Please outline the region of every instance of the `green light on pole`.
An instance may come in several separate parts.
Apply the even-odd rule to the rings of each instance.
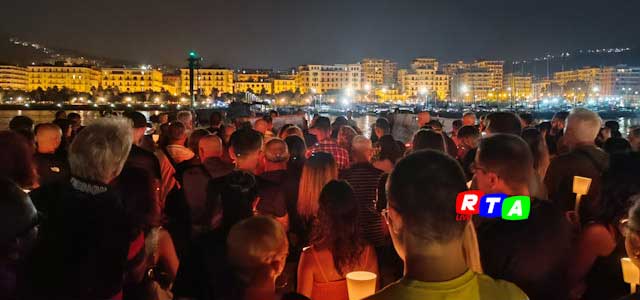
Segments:
[[[190,57],[196,57],[197,55],[195,51],[191,51],[189,54]]]

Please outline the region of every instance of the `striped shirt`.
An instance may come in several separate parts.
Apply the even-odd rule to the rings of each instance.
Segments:
[[[377,197],[377,192],[380,179],[384,172],[376,168],[370,163],[360,163],[352,165],[350,169],[344,170],[341,174],[341,179],[345,180],[352,186],[356,198],[359,204],[359,224],[362,236],[375,246],[381,246],[385,244],[385,235],[381,215],[376,209],[375,204]]]

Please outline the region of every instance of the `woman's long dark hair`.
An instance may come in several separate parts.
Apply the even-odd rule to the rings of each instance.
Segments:
[[[332,180],[324,186],[319,199],[319,209],[317,222],[314,227],[312,238],[312,243],[321,248],[327,247],[331,252],[334,262],[334,266],[338,273],[343,276],[349,271],[349,267],[354,267],[362,254],[365,244],[359,232],[358,204],[351,186],[345,181]]]
[[[304,140],[298,136],[287,136],[284,140],[288,147],[289,152],[290,156],[287,167],[289,171],[292,171],[297,174],[301,173],[303,167],[306,159],[305,156],[306,149],[306,145]]]
[[[13,131],[0,131],[0,155],[0,175],[8,178],[15,182],[23,189],[29,189],[35,186],[39,180],[33,159],[33,152],[24,136]]]

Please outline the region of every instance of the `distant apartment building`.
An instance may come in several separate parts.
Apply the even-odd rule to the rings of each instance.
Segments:
[[[256,94],[272,94],[273,90],[272,91],[273,83],[269,78],[265,79],[260,79],[256,81],[250,80],[252,81],[238,81],[234,82],[234,92],[237,93],[250,92]]]
[[[471,64],[471,69],[486,70],[491,74],[490,83],[489,83],[491,88],[497,90],[502,90],[503,88],[504,61],[494,60],[477,60]]]
[[[324,65],[303,65],[298,67],[298,73],[296,77],[296,82],[302,93],[314,92],[317,93],[324,93],[328,91],[348,89],[360,90],[362,87],[361,65],[359,64],[346,64]]]
[[[489,70],[483,69],[468,69],[461,73],[454,74],[452,78],[451,88],[452,98],[466,102],[470,102],[487,99],[489,97],[489,93],[497,91],[493,87],[492,83],[493,75]]]
[[[386,59],[364,58],[360,63],[362,70],[362,78],[364,85],[368,84],[372,87],[386,85],[394,85],[397,81],[396,75],[397,73],[397,63]]]
[[[600,84],[597,90],[592,90],[595,92],[599,92],[600,95],[607,96],[612,96],[616,95],[625,96],[633,96],[634,98],[638,98],[640,93],[640,67],[633,67],[625,65],[618,65],[603,68],[600,80]]]
[[[284,92],[291,92],[295,93],[297,91],[298,87],[296,83],[296,80],[295,75],[280,75],[273,79],[273,92],[274,94],[278,94]]]
[[[180,91],[180,75],[176,74],[164,74],[162,80],[162,89],[163,89],[170,94],[174,96],[178,95]]]
[[[215,89],[219,94],[226,93],[234,93],[234,71],[230,69],[220,69],[206,68],[204,69],[196,69],[194,73],[194,89],[197,94],[206,96],[210,96]],[[180,93],[190,94],[189,87],[190,89],[189,76],[189,69],[180,69]]]
[[[102,68],[101,71],[100,86],[104,89],[114,88],[121,92],[126,93],[145,92],[149,91],[156,92],[161,92],[163,85],[163,73],[157,70],[138,69],[118,68]]]
[[[27,90],[28,86],[28,75],[27,68],[9,65],[0,65],[0,89],[23,90]]]
[[[412,62],[410,66],[412,70],[419,69],[431,69],[438,70],[439,64],[439,62],[434,58],[426,58],[422,57],[424,58],[415,58]]]
[[[31,91],[40,88],[44,90],[56,87],[60,89],[67,88],[79,92],[90,92],[94,89],[97,89],[100,83],[100,79],[101,75],[99,70],[90,67],[72,66],[64,66],[48,65],[46,66],[28,66],[28,85],[27,90]]]
[[[506,91],[507,96],[514,99],[530,99],[533,95],[532,85],[533,83],[533,77],[530,75],[526,75],[510,73],[504,75],[503,84],[503,91]]]
[[[404,94],[411,97],[420,96],[434,96],[440,100],[444,100],[448,98],[450,89],[450,76],[439,72],[438,69],[438,60],[431,58],[418,58],[413,60],[410,70],[403,69],[398,72],[398,82]]]
[[[580,69],[556,72],[554,74],[554,81],[561,86],[564,86],[571,82],[583,82],[588,88],[598,86],[600,83],[600,79],[602,75],[602,68],[598,67],[585,67]]]

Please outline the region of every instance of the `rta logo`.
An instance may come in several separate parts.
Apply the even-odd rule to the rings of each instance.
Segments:
[[[472,215],[478,214],[483,217],[492,218],[500,217],[505,220],[523,220],[528,219],[530,211],[530,196],[511,196],[509,197],[505,194],[484,194],[478,190],[470,190],[458,194],[456,201],[456,212],[458,215],[455,219],[461,221],[469,220]]]

